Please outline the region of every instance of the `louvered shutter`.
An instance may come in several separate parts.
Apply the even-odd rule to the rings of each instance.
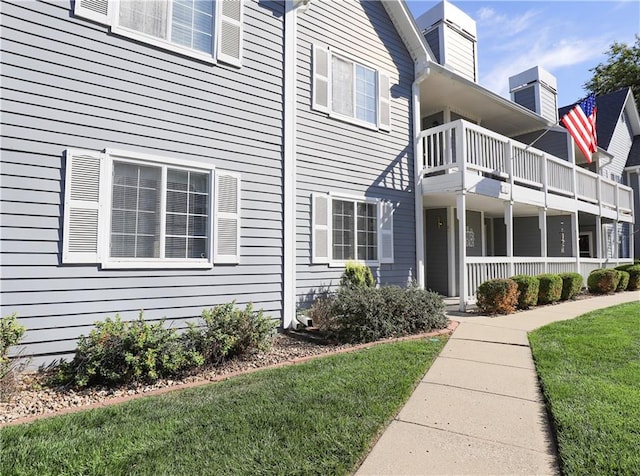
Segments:
[[[239,174],[217,170],[215,174],[215,195],[214,218],[214,263],[229,263],[234,264],[239,263],[240,257],[240,186],[241,182]]]
[[[110,24],[109,9],[109,0],[75,0],[74,13],[77,16],[85,18],[103,24],[108,25]]]
[[[325,194],[319,194],[313,193],[312,198],[312,263],[316,264],[329,263],[329,226],[330,206],[331,202],[329,196]]]
[[[314,45],[313,52],[313,77],[312,100],[312,107],[316,110],[329,113],[329,82],[330,52],[325,48]]]
[[[386,74],[378,73],[379,99],[379,118],[378,125],[379,129],[386,131],[391,131],[390,114],[390,79]]]
[[[229,64],[240,67],[242,62],[243,22],[243,0],[223,0],[217,2],[217,8],[220,8],[220,17],[218,37],[217,59]]]
[[[101,176],[103,172],[104,159],[101,153],[91,151],[67,150],[66,157],[65,194],[63,230],[63,248],[62,259],[63,263],[96,263],[100,261],[100,202],[104,194],[101,190]]]
[[[379,247],[379,259],[380,263],[393,263],[394,259],[393,226],[393,205],[391,202],[381,201],[378,206],[379,214],[379,237],[378,241]]]

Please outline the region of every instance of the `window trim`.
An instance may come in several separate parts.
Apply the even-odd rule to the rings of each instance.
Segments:
[[[188,269],[205,268],[212,268],[214,264],[213,256],[214,226],[214,213],[213,209],[215,189],[214,183],[215,177],[215,166],[187,160],[170,158],[113,149],[106,149],[105,153],[104,184],[105,196],[100,205],[104,212],[100,214],[101,229],[105,231],[100,238],[99,247],[102,247],[101,267],[105,269],[129,269],[180,268]],[[114,258],[110,256],[112,193],[112,180],[114,161],[157,167],[162,167],[161,211],[160,224],[161,233],[160,244],[164,244],[166,212],[166,172],[168,168],[180,169],[209,174],[208,221],[208,258]]]
[[[168,39],[163,39],[152,36],[136,30],[121,26],[119,22],[120,1],[109,0],[109,4],[114,6],[110,10],[111,29],[112,33],[145,43],[163,49],[187,56],[192,57],[211,64],[217,64],[217,51],[219,40],[220,22],[220,12],[221,8],[216,1],[212,1],[214,10],[213,17],[212,54],[207,54],[198,50],[177,44]],[[167,15],[167,25],[170,25],[170,20],[172,16],[173,6],[173,0],[168,2]]]

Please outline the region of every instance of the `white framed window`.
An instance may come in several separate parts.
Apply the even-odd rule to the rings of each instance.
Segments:
[[[241,66],[243,27],[243,0],[76,0],[74,14],[110,26],[114,33],[207,61],[214,62],[218,60],[237,66]]]
[[[239,195],[240,179],[238,175],[198,163],[114,150],[97,153],[92,151],[68,150],[66,154],[66,170],[63,245],[63,263],[99,263],[105,268],[207,268],[216,263],[239,263]]]
[[[312,235],[312,263],[326,263],[337,266],[343,266],[347,261],[356,260],[371,265],[393,262],[393,204],[379,199],[330,194],[312,194],[312,205],[313,226]]]
[[[336,118],[369,128],[390,131],[390,85],[389,76],[371,67],[364,65],[348,56],[325,47],[314,46],[313,59],[313,108]]]

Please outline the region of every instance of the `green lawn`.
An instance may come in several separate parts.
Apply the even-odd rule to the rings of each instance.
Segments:
[[[315,360],[296,366],[263,371],[205,386],[132,401],[122,404],[0,429],[0,474],[76,474],[135,475],[256,474],[347,474],[355,468],[378,434],[401,407],[444,344],[444,338],[377,345],[369,349]]]
[[[592,312],[573,320],[555,323],[531,333],[529,337],[537,369],[557,433],[561,467],[564,475],[640,475],[640,303],[636,302]]]

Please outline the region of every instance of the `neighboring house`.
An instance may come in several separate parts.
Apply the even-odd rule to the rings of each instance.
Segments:
[[[556,78],[537,66],[509,79],[512,102],[477,85],[476,27],[473,19],[445,0],[418,18],[417,23],[439,63],[431,63],[420,84],[421,93],[420,114],[423,129],[419,136],[417,155],[418,163],[417,229],[426,231],[417,233],[418,251],[424,249],[425,286],[448,296],[459,296],[461,308],[474,301],[477,286],[489,278],[505,278],[520,273],[533,275],[545,272],[579,272],[585,277],[595,268],[630,262],[629,246],[617,245],[617,238],[628,241],[628,225],[633,222],[632,190],[612,179],[583,168],[568,131],[557,125]],[[621,175],[623,162],[614,169]],[[613,230],[622,230],[619,238]]]
[[[168,324],[180,329],[209,306],[236,300],[240,306],[251,301],[286,328],[293,325],[298,307],[308,305],[308,295],[336,284],[348,259],[360,259],[371,265],[380,282],[404,284],[416,274],[414,199],[415,78],[427,63],[427,49],[402,1],[266,1],[170,2],[92,0],[23,2],[6,0],[2,4],[2,141],[1,316],[16,312],[28,330],[23,342],[34,366],[72,353],[79,335],[89,333],[94,322],[116,314],[133,320],[142,309],[147,320],[167,319]]]
[[[631,88],[625,88],[596,98],[597,112],[597,129],[599,150],[593,163],[587,166],[592,170],[614,181],[631,187],[634,191],[634,208],[636,216],[635,224],[631,223],[625,223],[619,224],[617,236],[619,244],[619,256],[625,257],[630,255],[630,246],[636,257],[640,256],[640,235],[638,231],[640,224],[638,220],[640,189],[639,183],[640,171],[640,118]],[[560,114],[566,113],[572,106],[568,106],[560,109]]]

